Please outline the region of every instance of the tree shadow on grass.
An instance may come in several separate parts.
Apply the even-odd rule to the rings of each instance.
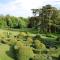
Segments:
[[[13,45],[12,47],[10,47],[9,51],[6,51],[6,54],[10,57],[15,60],[17,60],[17,56],[15,52]]]

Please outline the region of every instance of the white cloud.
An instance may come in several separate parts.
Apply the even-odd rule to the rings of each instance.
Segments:
[[[35,8],[39,8],[43,6],[44,5],[48,4],[52,4],[53,6],[57,6],[55,5],[60,4],[60,1],[59,3],[60,0],[59,0],[14,0],[6,4],[0,4],[0,14],[8,14],[18,16],[31,16],[32,14],[31,15],[31,10],[29,9]]]

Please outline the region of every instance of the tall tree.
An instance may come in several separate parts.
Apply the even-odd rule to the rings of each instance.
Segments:
[[[44,6],[41,9],[33,9],[33,14],[34,14],[34,17],[37,17],[37,13],[40,21],[37,20],[35,23],[37,22],[37,25],[39,24],[39,22],[42,22],[40,23],[40,27],[42,32],[51,32],[51,28],[52,26],[56,26],[56,22],[55,22],[58,15],[58,10],[54,7],[51,6],[51,5],[46,5],[46,6]],[[53,30],[56,31],[56,28]],[[35,20],[33,20],[34,22]],[[37,21],[38,21],[38,22]]]

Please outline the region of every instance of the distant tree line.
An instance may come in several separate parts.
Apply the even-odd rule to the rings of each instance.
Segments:
[[[13,28],[17,29],[24,28],[32,28],[37,29],[38,32],[42,32],[47,33],[47,32],[51,33],[55,33],[60,31],[60,10],[56,8],[51,6],[52,5],[45,5],[47,6],[42,6],[44,7],[36,9],[32,9],[33,15],[33,16],[28,18],[18,17],[7,15],[6,16],[0,15],[0,28]]]
[[[28,24],[28,19],[26,18],[20,17],[16,17],[8,15],[5,16],[1,15],[0,16],[0,28],[16,28],[14,29],[19,28],[17,29],[22,28],[26,28]]]

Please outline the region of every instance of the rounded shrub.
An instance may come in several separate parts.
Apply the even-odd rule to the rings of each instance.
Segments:
[[[30,37],[28,37],[26,43],[27,46],[31,46],[33,42],[33,39]]]
[[[21,36],[25,36],[28,35],[24,32],[20,32],[19,36],[20,35]]]
[[[37,49],[41,49],[42,50],[46,49],[45,45],[42,43],[40,42],[42,41],[36,40],[35,39],[34,44],[35,48]]]
[[[18,42],[15,47],[16,50],[17,48],[18,53],[17,51],[17,56],[18,60],[28,60],[34,56],[32,49],[33,48],[28,47],[30,46],[25,46],[22,42]]]
[[[48,55],[44,54],[36,54],[33,59],[34,60],[52,60],[52,57]]]

